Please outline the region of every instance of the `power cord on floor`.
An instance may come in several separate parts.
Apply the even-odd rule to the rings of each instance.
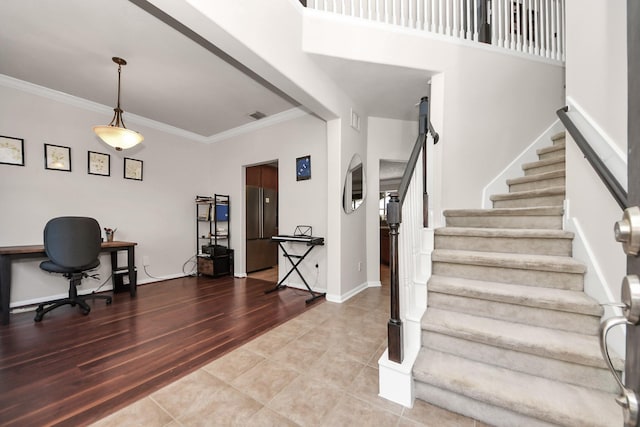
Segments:
[[[197,254],[195,254],[185,261],[182,267],[182,271],[185,276],[197,276]],[[189,264],[193,264],[190,272],[187,272],[186,269]]]
[[[92,293],[96,293],[112,278],[113,274],[110,274],[105,281],[96,288]],[[98,275],[96,274],[94,275],[88,276],[98,280],[100,280]]]
[[[148,272],[146,264],[145,266],[144,264],[143,269],[144,271],[147,276],[154,279],[160,280],[164,280],[164,278],[157,277],[153,276]]]

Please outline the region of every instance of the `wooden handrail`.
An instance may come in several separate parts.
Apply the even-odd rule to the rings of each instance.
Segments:
[[[586,158],[620,207],[624,210],[629,207],[628,203],[627,194],[623,187],[618,181],[602,160],[591,146],[585,137],[576,126],[567,113],[569,109],[568,105],[556,111],[556,113]]]
[[[428,97],[423,97],[419,105],[419,133],[403,175],[397,192],[391,194],[387,207],[387,222],[389,226],[390,250],[390,300],[391,307],[388,325],[388,359],[397,363],[402,363],[403,357],[403,332],[402,321],[400,317],[399,284],[399,263],[398,240],[402,206],[421,151],[423,152],[423,211],[423,225],[428,227],[428,208],[426,148],[427,134],[431,133],[434,139],[434,144],[438,142],[439,136],[433,129],[429,119],[429,112]]]

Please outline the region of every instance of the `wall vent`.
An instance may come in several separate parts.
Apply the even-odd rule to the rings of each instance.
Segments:
[[[264,113],[257,111],[248,115],[256,120],[259,120],[267,116]]]

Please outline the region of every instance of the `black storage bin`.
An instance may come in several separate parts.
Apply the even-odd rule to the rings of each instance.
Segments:
[[[113,273],[113,292],[115,293],[126,292],[130,292],[129,272],[126,268],[122,270],[118,270]],[[134,284],[137,283],[137,268],[134,267],[133,273],[134,279]]]

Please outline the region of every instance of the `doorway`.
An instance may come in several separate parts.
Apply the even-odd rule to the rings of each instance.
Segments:
[[[278,261],[278,245],[271,241],[271,237],[278,234],[278,161],[273,162],[246,167],[245,171],[246,223],[246,252],[245,256],[246,264],[246,272],[250,273],[277,267]]]

